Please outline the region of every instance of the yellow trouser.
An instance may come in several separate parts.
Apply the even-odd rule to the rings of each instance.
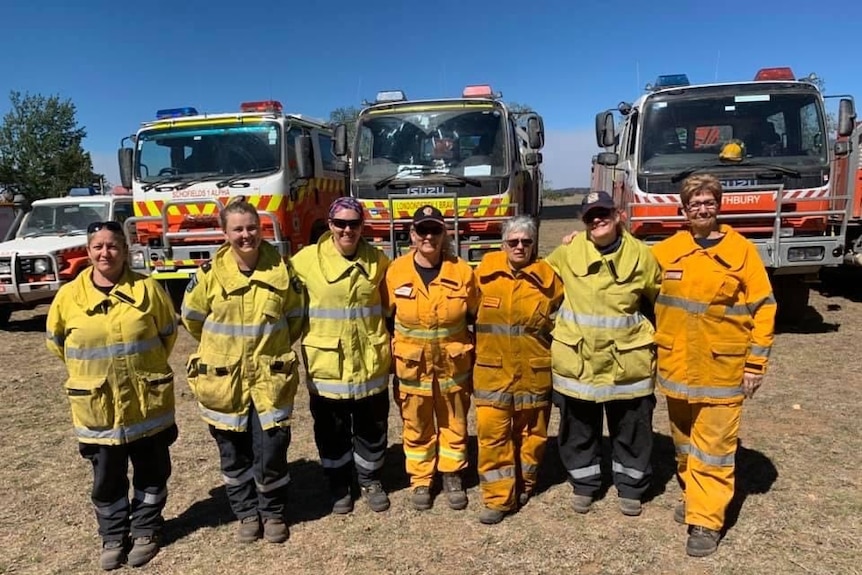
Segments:
[[[477,408],[478,446],[478,471],[484,504],[489,508],[504,511],[512,510],[515,506],[517,486],[519,482],[524,492],[531,493],[535,487],[538,468],[545,450],[550,406],[516,411],[511,408],[502,408],[480,404]]]
[[[470,405],[470,394],[465,391],[441,393],[435,383],[434,396],[428,396],[399,392],[399,401],[403,423],[403,442],[406,464],[406,470],[410,478],[411,487],[430,486],[436,469],[444,473],[460,471],[467,467],[467,415]]]
[[[689,403],[685,400],[667,398],[670,425],[676,451],[678,476],[683,487],[686,513],[686,523],[720,531],[724,525],[726,510],[734,494],[735,468],[735,456],[742,409],[742,402],[727,405],[719,404]]]

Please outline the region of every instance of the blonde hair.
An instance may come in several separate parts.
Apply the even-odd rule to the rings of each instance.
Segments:
[[[260,225],[260,218],[256,208],[247,201],[245,196],[236,196],[230,200],[226,206],[220,210],[219,218],[222,229],[226,232],[227,224],[227,219],[230,214],[247,214],[252,215],[259,227]]]
[[[688,177],[683,181],[680,191],[680,200],[683,206],[687,207],[693,196],[699,192],[707,192],[711,193],[716,202],[720,205],[722,197],[722,186],[719,180],[714,175],[708,174],[696,174]]]

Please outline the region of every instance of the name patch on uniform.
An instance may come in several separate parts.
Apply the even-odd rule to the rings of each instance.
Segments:
[[[664,276],[664,280],[681,280],[683,275],[683,270],[666,270]]]
[[[193,291],[196,286],[198,282],[197,273],[195,273],[191,275],[191,276],[186,288],[186,292],[188,293]]]
[[[501,304],[501,298],[491,296],[487,296],[482,298],[482,306],[492,308],[499,308]]]
[[[399,287],[394,290],[394,296],[410,297],[413,293],[413,289],[411,285],[404,285]]]

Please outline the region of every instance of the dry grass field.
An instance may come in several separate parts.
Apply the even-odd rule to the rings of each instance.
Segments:
[[[695,560],[684,556],[685,530],[671,519],[680,492],[673,476],[673,450],[662,400],[656,413],[655,482],[641,518],[624,518],[618,511],[613,487],[586,517],[569,508],[571,493],[551,437],[538,496],[498,526],[486,527],[476,522],[481,503],[474,469],[466,478],[471,503],[466,511],[453,512],[439,498],[431,511],[419,513],[410,509],[400,441],[401,424],[394,408],[390,418],[390,443],[385,482],[394,503],[388,513],[374,514],[360,502],[350,516],[329,516],[326,486],[313,442],[307,392],[299,391],[290,458],[293,478],[290,511],[291,539],[284,545],[234,543],[234,527],[220,479],[216,447],[200,419],[183,375],[177,378],[179,439],[172,450],[174,469],[167,506],[164,549],[143,572],[153,574],[313,573],[318,574],[494,574],[498,573],[663,574],[807,574],[842,575],[862,572],[862,377],[859,364],[862,335],[862,284],[856,282],[815,290],[806,322],[777,336],[771,369],[760,393],[746,404],[738,456],[738,482],[725,539],[715,556]],[[0,406],[2,461],[0,468],[0,574],[63,574],[96,573],[99,542],[89,499],[91,469],[78,455],[62,386],[65,368],[44,348],[45,307],[30,313],[15,313],[9,329],[0,333],[0,359],[4,373]],[[545,252],[572,226],[573,205],[550,204],[541,232]],[[179,375],[194,342],[182,331],[172,362]],[[553,413],[551,436],[556,434],[558,415]],[[475,462],[475,436],[470,453]]]

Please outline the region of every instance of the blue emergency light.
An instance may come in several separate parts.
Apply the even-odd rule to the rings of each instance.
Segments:
[[[683,86],[689,86],[690,84],[689,80],[686,74],[672,74],[670,75],[659,75],[654,85],[655,89]]]
[[[198,114],[197,110],[193,107],[181,107],[183,108],[162,109],[158,110],[156,114],[157,119],[175,118],[178,117],[193,116]]]

